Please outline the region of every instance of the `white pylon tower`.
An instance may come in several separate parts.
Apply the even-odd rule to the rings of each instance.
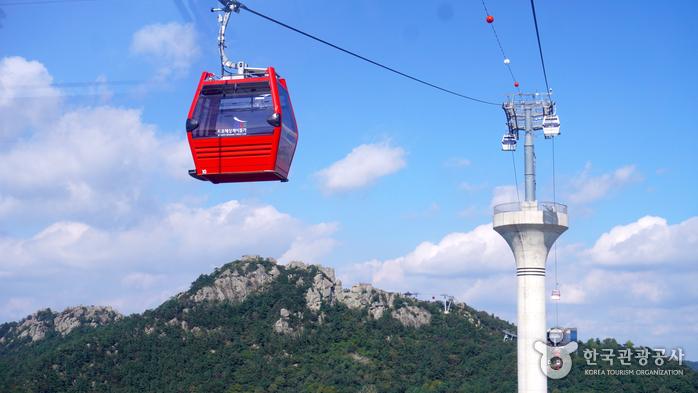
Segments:
[[[449,314],[454,301],[454,296],[446,294],[442,294],[441,296],[444,300],[444,314]]]
[[[509,136],[518,140],[519,131],[525,131],[525,200],[512,203],[501,204],[494,207],[493,227],[507,241],[515,257],[518,289],[517,334],[517,359],[518,393],[547,393],[547,378],[540,367],[541,354],[533,348],[536,341],[546,342],[546,302],[545,279],[547,254],[556,240],[568,227],[567,206],[553,202],[540,202],[536,200],[534,131],[543,130],[544,121],[554,117],[554,105],[548,94],[542,96],[536,93],[526,94],[519,93],[510,97],[503,105],[508,120]],[[559,133],[559,119],[556,129]],[[549,133],[547,128],[545,132],[547,138]]]

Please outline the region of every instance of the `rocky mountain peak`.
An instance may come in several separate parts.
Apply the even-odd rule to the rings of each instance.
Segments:
[[[305,295],[306,307],[310,310],[317,313],[324,304],[331,306],[340,303],[351,309],[366,309],[370,317],[374,319],[380,319],[386,311],[393,310],[389,315],[404,325],[417,328],[431,322],[431,313],[425,309],[418,306],[410,306],[406,310],[399,307],[396,301],[402,295],[374,288],[371,284],[361,283],[354,285],[350,288],[344,289],[340,280],[336,280],[334,269],[318,265],[307,265],[301,262],[295,261],[286,265],[286,269],[299,269],[307,271],[313,269],[315,273],[312,282]]]
[[[191,301],[196,304],[211,302],[222,302],[241,303],[251,295],[264,292],[270,288],[272,284],[282,276],[297,288],[304,288],[305,307],[321,322],[323,319],[322,306],[330,307],[341,304],[352,310],[367,309],[369,318],[380,319],[385,314],[397,320],[405,326],[417,328],[431,322],[431,313],[410,299],[399,294],[384,291],[364,283],[354,285],[350,288],[343,288],[341,281],[337,279],[333,268],[320,265],[307,264],[300,261],[293,261],[285,265],[279,265],[275,260],[258,256],[245,256],[241,260],[221,266],[210,275],[203,275],[193,283],[190,290],[177,296],[178,299]],[[295,332],[304,319],[303,309],[286,310],[282,308],[280,316],[274,326],[274,332],[287,335]],[[402,309],[403,304],[409,308]],[[305,319],[312,317],[306,314]]]
[[[343,288],[341,281],[336,278],[334,269],[319,265],[311,265],[296,261],[281,266],[274,259],[255,256],[245,256],[239,260],[224,265],[207,275],[202,275],[191,285],[190,289],[175,296],[168,304],[174,305],[174,314],[168,314],[166,325],[178,326],[187,331],[201,328],[188,322],[187,314],[191,309],[206,304],[222,302],[240,304],[252,295],[265,293],[277,282],[303,292],[304,304],[294,306],[292,310],[282,309],[273,329],[277,334],[296,335],[306,321],[323,324],[325,314],[322,307],[332,307],[340,304],[352,310],[367,310],[368,318],[379,319],[386,315],[409,327],[418,328],[431,322],[431,313],[416,301],[402,295],[381,290],[365,283],[354,285],[350,288]],[[122,315],[110,307],[90,306],[78,306],[56,313],[48,309],[39,311],[18,322],[0,325],[0,346],[20,340],[35,342],[43,339],[52,334],[63,336],[82,326],[97,327],[122,319]],[[286,288],[281,296],[287,296],[295,290]],[[154,332],[154,326],[148,325],[143,329],[147,332]]]
[[[276,265],[276,261],[272,259],[266,259],[256,256],[244,256],[240,262],[225,265],[210,275],[203,275],[195,282],[187,293],[180,294],[179,297],[187,297],[196,303],[207,302],[226,301],[236,303],[242,302],[250,295],[261,291],[279,276],[280,271]]]
[[[0,344],[8,344],[18,340],[29,339],[33,342],[42,340],[52,333],[56,333],[64,336],[76,329],[83,326],[95,327],[105,325],[113,322],[122,319],[123,315],[108,306],[78,306],[67,308],[58,314],[49,309],[45,309],[32,314],[18,322],[9,325],[0,336]]]
[[[406,326],[417,328],[431,322],[431,314],[426,309],[413,305],[403,311],[395,301],[402,296],[375,288],[370,284],[357,284],[347,289],[343,289],[341,281],[337,279],[333,268],[317,265],[306,264],[300,261],[293,261],[285,265],[278,265],[275,260],[258,256],[245,256],[241,260],[226,265],[216,270],[210,275],[203,275],[194,283],[189,291],[177,297],[186,298],[196,303],[225,301],[235,303],[241,303],[250,295],[263,292],[283,274],[298,287],[307,287],[305,294],[305,307],[315,314],[320,313],[323,305],[333,306],[339,303],[353,310],[366,309],[370,318],[379,319],[386,313]],[[289,334],[293,328],[290,323],[289,316],[282,313],[275,326],[275,332]],[[294,314],[300,315],[302,320],[302,310],[293,310]]]

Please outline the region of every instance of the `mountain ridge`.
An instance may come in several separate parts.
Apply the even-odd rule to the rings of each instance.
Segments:
[[[82,320],[71,314],[49,312],[0,326],[0,392],[80,392],[91,391],[128,392],[453,392],[511,392],[516,388],[516,345],[502,340],[502,331],[515,329],[514,325],[485,312],[475,310],[463,303],[455,304],[449,314],[445,314],[441,303],[420,301],[410,297],[377,289],[369,284],[357,284],[344,289],[331,268],[297,262],[281,265],[271,259],[254,256],[231,262],[197,278],[188,289],[173,296],[158,307],[139,314],[124,316],[104,307],[84,307]],[[662,377],[629,383],[616,376],[600,379],[584,378],[581,356],[574,354],[573,372],[563,380],[550,382],[551,391],[587,392],[608,384],[622,386],[629,392],[698,391],[698,376],[685,367],[687,375],[674,378]],[[36,341],[20,328],[28,322],[53,327]],[[612,340],[601,342],[590,340],[589,346],[619,346]],[[66,322],[57,330],[56,319]]]
[[[279,265],[274,259],[257,256],[244,256],[241,260],[229,263],[215,269],[213,273],[201,275],[195,280],[187,291],[181,292],[169,298],[192,303],[215,302],[241,303],[251,294],[260,292],[280,274],[279,266],[285,269],[310,272],[314,275],[311,284],[305,293],[306,307],[313,312],[318,312],[324,302],[333,305],[339,302],[351,309],[367,308],[369,315],[375,319],[381,318],[384,312],[392,310],[391,316],[407,326],[418,327],[430,322],[431,314],[425,309],[415,306],[408,306],[395,309],[395,300],[405,296],[375,288],[370,284],[362,283],[354,285],[350,288],[344,289],[340,280],[336,279],[334,269],[319,265],[309,265],[299,261],[293,261],[286,265]],[[47,333],[52,330],[64,336],[77,328],[85,326],[97,327],[120,320],[124,316],[110,306],[85,306],[81,305],[67,308],[60,312],[55,312],[48,308],[36,312],[19,321],[2,324],[6,329],[0,328],[0,344],[10,344],[15,340],[27,337],[33,342],[44,339]],[[284,326],[283,321],[288,319],[288,315],[280,315],[278,326]],[[297,286],[305,284],[301,276],[295,282]],[[167,322],[175,325],[180,323],[176,318]],[[186,323],[180,326],[187,328]]]

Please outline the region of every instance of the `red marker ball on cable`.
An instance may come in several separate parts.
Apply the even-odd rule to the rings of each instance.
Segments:
[[[514,86],[518,88],[519,87],[519,83],[520,82],[516,81],[514,82]]]
[[[493,23],[494,19],[495,18],[491,15],[488,15],[486,18],[487,23]]]

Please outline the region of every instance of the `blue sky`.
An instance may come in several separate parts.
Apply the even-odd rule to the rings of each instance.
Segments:
[[[229,56],[256,66],[272,65],[287,78],[301,135],[288,183],[213,185],[189,179],[185,171],[192,166],[182,127],[201,71],[218,71],[215,18],[208,10],[215,1],[103,1],[2,7],[0,35],[0,156],[6,164],[0,187],[0,321],[15,320],[46,305],[58,309],[75,304],[109,303],[128,313],[154,306],[214,267],[245,253],[304,260],[335,267],[346,285],[364,280],[391,291],[419,291],[426,297],[447,292],[472,305],[515,320],[514,260],[503,241],[491,229],[491,203],[512,198],[513,173],[510,155],[498,151],[505,120],[502,109],[458,99],[381,70],[246,13],[233,16],[228,30]],[[557,197],[570,205],[571,229],[557,242],[562,290],[561,323],[580,327],[580,337],[611,336],[646,344],[685,347],[688,358],[696,359],[698,228],[698,159],[691,141],[696,128],[693,116],[697,98],[695,2],[607,1],[564,2],[538,1],[538,14],[549,77],[562,121],[562,136],[556,140]],[[513,87],[479,1],[362,1],[247,1],[248,6],[378,61],[466,94],[499,102]],[[527,1],[491,1],[487,4],[523,91],[544,89],[529,5]],[[551,143],[537,138],[539,200],[552,200]],[[522,157],[517,153],[517,167],[521,173]]]

